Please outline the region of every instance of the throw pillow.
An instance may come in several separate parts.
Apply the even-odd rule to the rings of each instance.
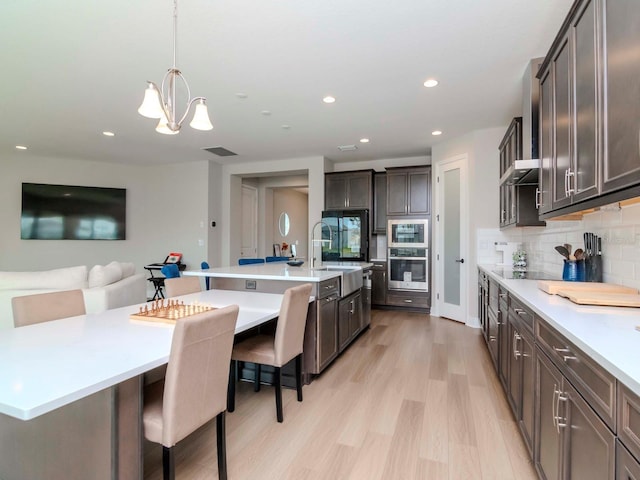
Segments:
[[[105,266],[96,265],[89,271],[89,288],[102,287],[116,282],[122,279],[122,271],[120,267],[115,261]]]
[[[126,262],[115,262],[118,263],[122,271],[122,278],[126,278],[131,276],[135,274],[135,267],[134,263]]]

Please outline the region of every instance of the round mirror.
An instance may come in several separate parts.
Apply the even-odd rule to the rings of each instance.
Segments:
[[[286,212],[282,212],[280,215],[278,224],[280,233],[282,237],[286,237],[288,235],[290,227],[290,222],[288,214]]]

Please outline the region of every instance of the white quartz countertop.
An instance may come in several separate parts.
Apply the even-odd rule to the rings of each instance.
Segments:
[[[211,269],[185,271],[181,273],[186,276],[202,276],[224,278],[257,279],[270,280],[281,280],[307,282],[319,282],[341,276],[342,274],[341,268],[370,268],[373,264],[366,262],[348,262],[332,263],[326,262],[315,269],[311,269],[306,263],[301,266],[290,266],[285,262],[272,262],[272,263],[210,268]],[[328,267],[330,270],[319,270],[324,267]]]
[[[628,307],[607,307],[578,305],[565,298],[555,295],[550,295],[537,288],[537,280],[503,279],[492,271],[493,266],[480,266],[480,268],[505,287],[515,296],[630,389],[636,394],[640,396],[640,331],[636,331],[636,326],[640,326],[640,309]]]
[[[28,420],[141,374],[166,363],[168,359],[174,326],[170,324],[130,320],[129,315],[139,311],[140,304],[111,310],[97,314],[90,314],[13,329],[0,330],[0,413],[24,420]],[[241,292],[221,290],[210,290],[177,297],[189,304],[197,302],[217,307],[238,304],[240,308],[236,328],[237,334],[278,316],[283,295],[252,292]]]

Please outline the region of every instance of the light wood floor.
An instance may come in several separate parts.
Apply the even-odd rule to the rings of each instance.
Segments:
[[[227,413],[227,450],[229,480],[265,480],[352,479],[356,480],[465,479],[537,479],[479,331],[445,319],[418,314],[373,310],[371,327],[315,381],[304,387],[304,402],[297,403],[294,390],[284,390],[284,424],[276,423],[273,389],[265,386],[256,394],[249,384],[238,384],[235,413]],[[177,476],[179,480],[217,479],[215,420],[176,446]],[[145,479],[161,479],[161,448],[148,442],[145,446]]]

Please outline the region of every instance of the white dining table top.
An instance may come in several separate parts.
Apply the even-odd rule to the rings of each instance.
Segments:
[[[0,331],[0,413],[24,420],[31,419],[129,379],[168,362],[174,324],[131,320],[130,314],[139,313],[139,304],[94,314],[90,314]],[[236,304],[240,307],[236,328],[236,334],[278,317],[283,295],[252,292],[210,290],[178,297],[187,304],[198,303],[218,307]]]

